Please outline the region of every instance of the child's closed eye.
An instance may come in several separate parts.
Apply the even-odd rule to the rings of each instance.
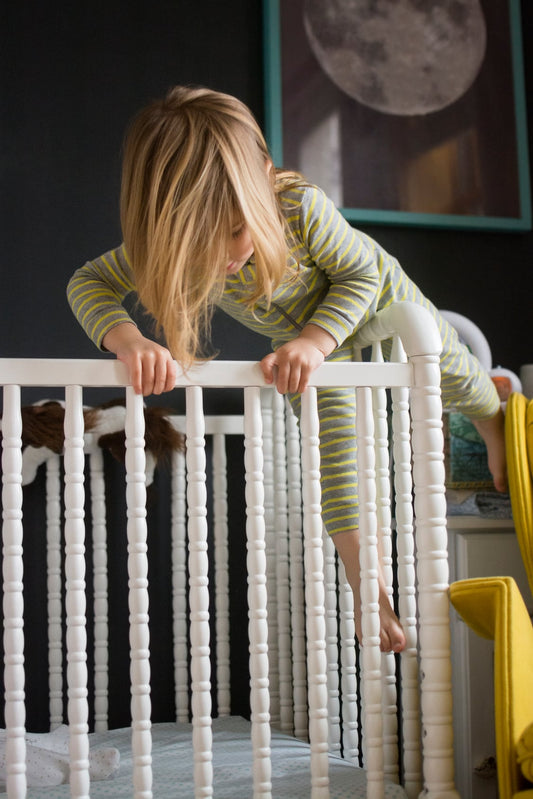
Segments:
[[[239,238],[241,236],[245,229],[245,225],[243,224],[237,228],[232,231],[232,238],[235,239]]]

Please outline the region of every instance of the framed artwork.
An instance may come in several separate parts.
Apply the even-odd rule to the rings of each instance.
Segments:
[[[531,203],[519,0],[442,0],[438,3],[415,3],[405,0],[264,0],[265,62],[265,128],[275,165],[299,171],[326,191],[351,222],[514,231],[531,229]]]

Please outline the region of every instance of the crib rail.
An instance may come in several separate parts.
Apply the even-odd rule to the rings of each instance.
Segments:
[[[364,749],[369,799],[384,796],[384,773],[398,780],[398,762],[389,753],[398,737],[395,725],[396,688],[393,655],[380,655],[377,595],[378,534],[382,536],[389,582],[392,586],[390,538],[392,528],[387,420],[383,402],[383,390],[391,388],[396,466],[396,517],[401,613],[409,644],[402,656],[404,743],[403,781],[411,798],[424,788],[429,799],[454,796],[447,583],[446,520],[439,372],[440,338],[430,313],[407,303],[384,310],[359,333],[359,346],[374,345],[375,363],[325,364],[314,374],[302,401],[301,430],[307,665],[312,798],[329,798],[327,766],[328,704],[339,688],[327,683],[334,670],[328,664],[328,596],[340,592],[340,614],[347,629],[342,642],[343,696],[347,699],[353,690],[355,668],[349,643],[352,609],[341,573],[340,589],[324,581],[324,546],[320,507],[317,386],[355,386],[357,397],[358,466],[361,497],[361,546],[364,689]],[[83,387],[123,387],[126,394],[126,480],[130,621],[132,741],[135,799],[152,798],[146,507],[146,469],[143,398],[133,393],[123,364],[107,360],[0,359],[0,383],[4,386],[3,435],[4,647],[5,714],[7,733],[7,787],[9,799],[26,797],[25,746],[21,450],[20,387],[65,387],[65,505],[68,707],[71,742],[71,797],[90,798],[88,765],[87,644],[85,623]],[[271,540],[265,508],[265,418],[279,425],[279,403],[270,417],[263,412],[264,392],[273,397],[256,363],[215,361],[178,376],[175,387],[186,389],[187,476],[193,741],[196,796],[214,796],[212,762],[208,551],[206,509],[205,421],[202,388],[243,388],[249,589],[251,704],[254,752],[254,797],[271,797],[269,676],[276,679],[281,717],[288,701],[284,694],[284,677],[270,672],[267,618],[276,616],[280,641],[290,612],[303,604],[301,595],[269,607],[267,551]],[[294,489],[294,431],[289,420],[285,459],[289,492]],[[383,363],[377,342],[394,337],[393,362]],[[414,594],[413,495],[416,526],[417,599]],[[302,699],[297,694],[301,676],[295,680],[294,706],[301,715]],[[358,722],[346,721],[345,750],[349,750],[350,730]],[[294,507],[284,506],[281,500],[281,516],[290,517]],[[418,658],[424,679],[419,691]],[[419,700],[424,734],[419,732]],[[290,657],[282,647],[281,660]],[[414,463],[412,484],[409,461]],[[298,558],[292,578],[297,579]]]

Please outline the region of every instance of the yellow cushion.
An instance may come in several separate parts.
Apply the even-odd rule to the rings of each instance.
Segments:
[[[528,725],[520,737],[517,743],[517,758],[523,775],[528,781],[533,782],[533,722]]]
[[[451,601],[459,613],[474,631],[483,637],[494,640],[494,677],[496,756],[498,767],[498,782],[500,799],[512,799],[518,791],[528,789],[518,763],[517,747],[520,736],[533,719],[533,626],[517,585],[511,577],[487,577],[457,581],[450,586]]]
[[[520,549],[531,591],[533,594],[533,496],[530,463],[533,463],[533,457],[528,458],[528,452],[533,455],[533,410],[524,395],[514,392],[509,398],[506,410],[505,427],[506,449],[509,485],[514,524]]]
[[[528,401],[526,411],[526,444],[530,475],[532,482],[533,480],[533,399]]]

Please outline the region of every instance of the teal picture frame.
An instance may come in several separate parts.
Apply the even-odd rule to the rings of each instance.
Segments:
[[[337,203],[346,219],[353,223],[499,231],[527,231],[532,229],[531,195],[525,87],[523,62],[520,0],[481,0],[482,7],[497,2],[499,14],[503,5],[507,17],[508,35],[502,45],[502,34],[499,29],[496,38],[499,46],[505,48],[505,56],[508,60],[507,83],[499,80],[490,84],[491,97],[483,85],[476,96],[476,81],[461,100],[461,111],[469,101],[475,113],[485,105],[485,117],[479,118],[479,136],[483,136],[490,127],[490,114],[498,115],[498,96],[509,105],[510,126],[514,130],[508,136],[512,137],[505,146],[506,158],[512,158],[512,170],[508,169],[509,159],[500,165],[499,158],[484,158],[484,165],[495,172],[487,182],[494,186],[499,184],[498,168],[502,170],[501,178],[507,187],[509,207],[502,213],[485,210],[481,197],[481,211],[453,213],[429,211],[424,208],[406,209],[394,203],[383,204],[371,202]],[[298,163],[286,161],[286,141],[292,145],[298,135],[291,128],[291,89],[295,84],[294,75],[286,77],[284,73],[285,48],[304,46],[303,18],[301,22],[302,30],[287,29],[287,16],[291,25],[300,24],[297,10],[306,0],[263,0],[265,127],[265,135],[276,166],[303,171],[309,180],[321,183]],[[341,93],[323,72],[317,79],[322,92]],[[381,113],[379,123],[383,130],[389,122],[401,127],[403,120]],[[410,134],[417,136],[417,122],[428,127],[424,117],[409,119]],[[308,52],[306,64],[319,73],[320,66]],[[451,110],[438,111],[438,120],[446,123]],[[342,102],[347,106],[358,101],[343,97]],[[380,112],[363,109],[369,118]],[[296,127],[301,127],[300,117],[295,111]],[[491,51],[488,45],[485,59],[491,59]],[[344,174],[344,162],[339,169]],[[289,60],[294,61],[294,50]],[[514,176],[509,180],[510,171]]]

